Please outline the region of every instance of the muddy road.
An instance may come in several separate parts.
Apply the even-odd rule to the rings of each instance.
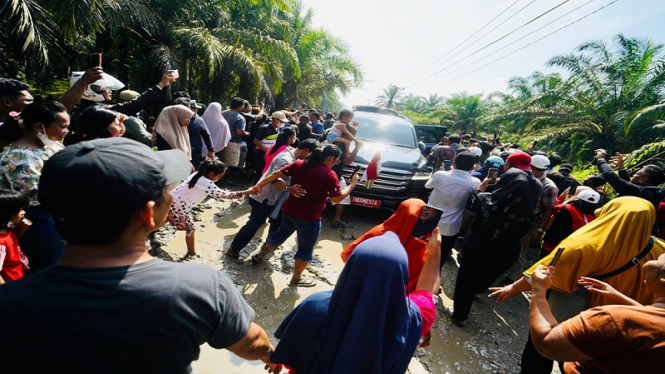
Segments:
[[[339,254],[353,239],[390,216],[390,212],[351,206],[345,210],[343,220],[353,224],[355,228],[331,229],[333,209],[327,209],[323,216],[323,227],[312,262],[304,274],[317,278],[318,284],[311,288],[288,287],[296,244],[294,235],[268,259],[258,266],[251,263],[250,254],[258,249],[268,234],[267,225],[257,233],[254,239],[240,254],[244,260],[239,262],[225,257],[224,253],[238,230],[247,220],[250,207],[245,200],[217,202],[211,200],[204,204],[198,215],[197,230],[197,257],[185,259],[186,248],[183,232],[175,232],[167,226],[151,238],[152,252],[167,260],[199,263],[211,266],[228,274],[256,313],[255,322],[264,327],[276,346],[277,342],[273,335],[283,318],[304,298],[314,292],[332,289],[343,266]],[[442,272],[442,293],[437,301],[437,320],[433,327],[431,347],[418,349],[410,367],[410,373],[494,373],[499,370],[518,374],[520,357],[527,336],[528,304],[526,297],[517,297],[499,306],[484,293],[474,304],[468,325],[462,328],[451,323],[449,314],[458,266],[455,257],[449,258]],[[249,374],[265,372],[259,362],[248,363],[223,350],[216,350],[206,345],[202,349],[200,360],[193,363],[194,372],[220,374],[243,373]]]

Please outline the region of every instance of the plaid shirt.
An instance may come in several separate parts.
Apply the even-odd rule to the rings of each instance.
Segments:
[[[540,200],[535,212],[536,216],[540,216],[546,206],[553,206],[559,204],[557,199],[558,195],[558,189],[555,183],[544,175],[537,179],[539,179],[543,187]]]

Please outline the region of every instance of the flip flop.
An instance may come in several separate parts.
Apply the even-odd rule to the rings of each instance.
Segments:
[[[312,287],[316,285],[317,283],[314,279],[308,278],[302,278],[295,282],[293,281],[292,280],[289,284],[290,286],[301,287]]]
[[[454,322],[453,323],[460,327],[463,327],[467,325],[468,321],[469,320],[460,321],[454,318],[452,318],[450,319]]]

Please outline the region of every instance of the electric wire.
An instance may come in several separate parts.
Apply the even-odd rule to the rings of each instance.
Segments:
[[[475,51],[455,63],[455,64],[482,51],[511,35],[521,29],[532,23],[553,11],[571,0],[564,0],[564,1],[534,18],[530,20],[521,26],[500,37],[496,39],[490,43]],[[430,79],[444,71],[454,65],[453,63],[441,69],[436,72],[417,81],[409,85],[405,88],[411,87],[426,80]]]
[[[489,21],[470,36],[466,39],[451,49],[442,56],[432,63],[424,68],[404,79],[406,80],[410,79],[420,74],[425,72],[435,65],[441,60],[472,38],[490,24],[506,12],[521,0],[517,0],[511,4],[511,5]],[[528,4],[527,6],[534,2],[535,0]]]
[[[496,50],[479,58],[469,64],[474,64],[486,58],[515,44],[520,41],[525,39],[531,36],[535,33],[565,17],[596,0],[590,0],[585,3],[579,6],[557,18],[544,25],[528,34],[520,38],[515,40]],[[449,72],[441,76],[435,78],[430,81],[430,83],[444,78],[469,67],[468,65]],[[455,64],[458,62],[463,61],[459,59]]]
[[[620,0],[613,0],[613,1],[602,7],[572,22],[532,42],[510,53],[488,63],[464,74],[447,81],[441,84],[445,84],[461,78],[480,70],[499,61],[504,59],[541,41],[552,35],[557,33],[593,15],[615,3]]]

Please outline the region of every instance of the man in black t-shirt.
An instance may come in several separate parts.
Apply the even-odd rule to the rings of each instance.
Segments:
[[[148,147],[132,140],[121,138],[110,138],[78,143],[59,152],[46,162],[40,180],[39,201],[53,217],[57,228],[67,242],[62,259],[54,266],[18,281],[3,285],[0,290],[0,348],[0,373],[190,373],[190,363],[199,358],[200,344],[207,343],[218,350],[224,348],[247,360],[261,360],[269,366],[272,347],[265,331],[253,322],[254,314],[232,282],[224,273],[206,266],[168,262],[153,258],[146,249],[146,237],[165,223],[172,200],[170,190],[190,173],[191,165],[184,153],[178,150],[154,152]]]

